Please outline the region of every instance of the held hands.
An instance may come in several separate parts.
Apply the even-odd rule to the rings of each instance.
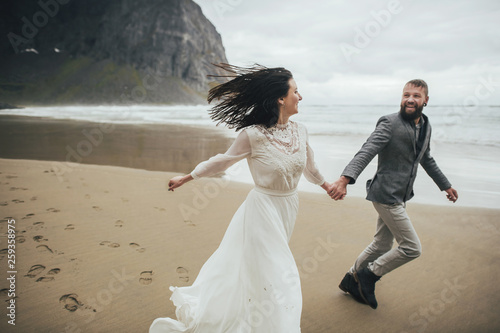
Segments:
[[[448,189],[444,191],[448,194],[447,195],[448,200],[453,202],[454,204],[457,200],[458,198],[458,192],[453,188],[451,187]]]
[[[191,175],[189,173],[188,175],[182,176],[177,176],[172,178],[168,183],[168,191],[174,191],[174,189],[179,187],[191,180],[193,179]]]
[[[328,186],[327,188],[326,188],[322,186],[327,192],[330,197],[336,201],[341,200],[343,200],[347,194],[347,185],[349,184],[350,178],[343,176],[341,176],[338,180],[333,183],[324,183],[329,185]]]

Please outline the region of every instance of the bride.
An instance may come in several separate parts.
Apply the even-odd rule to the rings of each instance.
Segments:
[[[241,131],[226,153],[217,155],[197,165],[190,175],[173,177],[169,182],[169,190],[173,191],[192,179],[210,176],[225,170],[243,158],[247,159],[255,185],[234,215],[218,248],[203,266],[192,287],[170,287],[172,294],[171,299],[176,307],[177,320],[169,318],[156,318],[150,327],[149,333],[165,332],[208,333],[300,333],[302,298],[298,270],[288,244],[294,227],[298,209],[297,185],[302,172],[308,181],[321,186],[326,192],[331,185],[325,182],[314,161],[313,152],[308,143],[307,132],[303,125],[289,120],[290,116],[298,113],[298,104],[302,97],[299,93],[291,72],[283,68],[268,68],[260,66],[245,68],[220,63],[220,68],[227,72],[231,80],[210,90],[208,98],[209,103],[215,100],[219,103],[210,110],[212,119]]]

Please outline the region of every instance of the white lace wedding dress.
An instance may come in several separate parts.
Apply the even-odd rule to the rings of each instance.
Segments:
[[[241,159],[247,158],[255,185],[233,217],[219,247],[203,266],[192,287],[171,287],[172,293],[171,299],[176,307],[177,320],[169,318],[157,318],[151,325],[149,333],[171,332],[204,333],[299,333],[302,305],[302,297],[298,270],[288,244],[294,227],[298,209],[297,185],[302,172],[311,183],[321,185],[325,181],[315,165],[313,152],[309,146],[305,126],[290,120],[286,125],[277,125],[269,129],[259,125],[244,129],[226,153],[217,155],[198,165],[191,174],[195,178],[213,175],[224,170]]]

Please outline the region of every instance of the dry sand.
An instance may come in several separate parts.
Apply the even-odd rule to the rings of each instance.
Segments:
[[[16,327],[9,325],[3,308],[0,326],[2,332],[146,332],[153,319],[162,316],[174,316],[174,309],[169,300],[169,285],[185,286],[192,283],[203,263],[217,247],[233,214],[252,186],[223,182],[213,178],[194,181],[174,193],[166,191],[165,182],[174,174],[117,167],[76,164],[60,179],[51,169],[54,162],[0,159],[1,249],[7,248],[8,219],[16,219]],[[300,193],[300,211],[291,244],[301,275],[303,296],[302,332],[499,332],[500,287],[496,281],[500,271],[500,210],[412,205],[407,208],[424,245],[422,257],[384,277],[377,285],[379,308],[375,310],[357,303],[340,291],[337,285],[359,252],[370,242],[376,219],[374,210],[367,201],[353,197],[337,203],[319,194]],[[1,250],[1,300],[9,301],[6,289],[7,254]],[[202,192],[212,190],[207,202],[193,202],[198,190]]]

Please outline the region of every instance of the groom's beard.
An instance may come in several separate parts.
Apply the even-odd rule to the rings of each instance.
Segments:
[[[407,105],[401,105],[400,112],[400,113],[405,120],[410,121],[420,118],[422,115],[423,108],[424,106],[423,105],[419,106],[415,103],[416,104],[411,105],[415,107],[415,109],[412,113],[408,113],[406,109]]]

